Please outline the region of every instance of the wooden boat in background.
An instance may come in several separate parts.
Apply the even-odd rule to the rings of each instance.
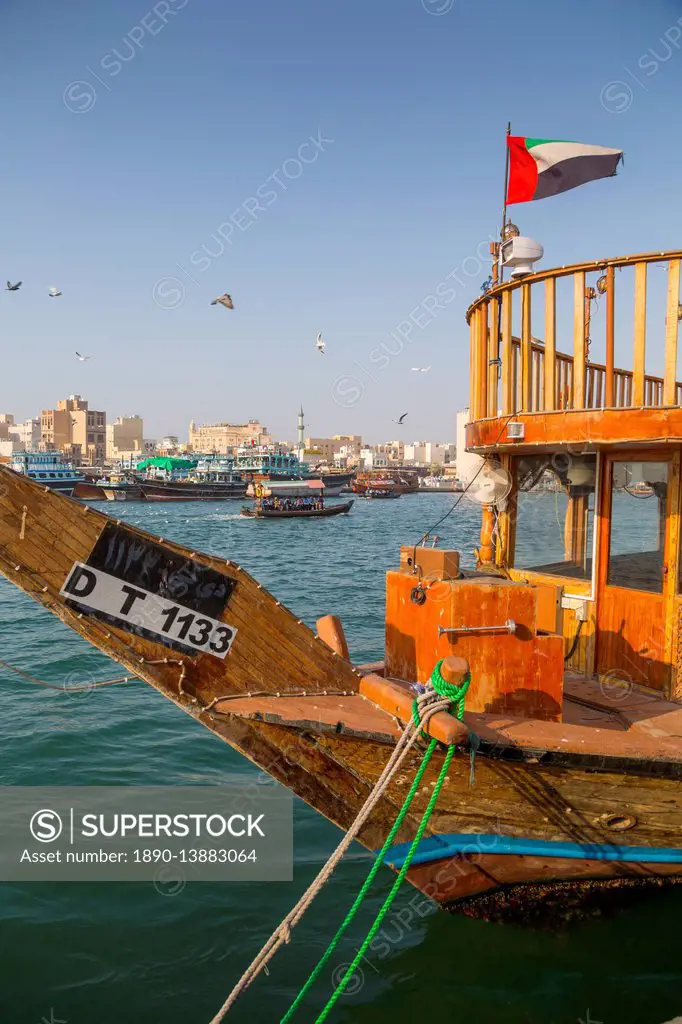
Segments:
[[[226,500],[244,497],[247,487],[246,482],[237,480],[227,483],[201,483],[189,481],[178,481],[144,480],[140,482],[140,487],[144,500],[157,502],[178,501],[209,501]]]
[[[537,910],[562,912],[604,890],[613,892],[682,880],[682,633],[681,521],[682,387],[676,378],[681,251],[551,269],[493,287],[467,311],[471,334],[471,406],[466,448],[509,474],[510,491],[484,500],[476,570],[462,572],[458,552],[408,545],[386,577],[386,645],[382,664],[353,666],[339,624],[323,618],[315,634],[235,563],[184,548],[108,518],[0,466],[0,572],[86,639],[153,687],[345,830],[372,791],[414,703],[415,683],[425,683],[439,660],[455,656],[470,664],[471,678],[463,724],[442,711],[428,723],[431,736],[459,748],[406,878],[441,905],[489,918],[533,919]],[[668,272],[663,379],[645,375],[647,267],[665,261]],[[114,597],[124,584],[181,606],[186,614],[211,621],[209,634],[163,631],[152,614],[129,610]],[[417,751],[384,792],[358,838],[371,851],[383,844],[422,758]],[[620,268],[619,291],[632,274],[635,313],[633,370],[615,368],[615,291],[615,269]],[[402,863],[444,761],[441,744],[386,859],[395,869]],[[598,275],[605,300],[604,363],[587,359],[586,279]],[[559,348],[555,284],[569,281],[575,298],[570,353]],[[623,481],[644,481],[652,496],[637,499],[637,529],[628,533]],[[559,545],[527,537],[541,523],[544,505],[551,527],[560,519]],[[544,303],[545,343],[531,337],[531,299]],[[518,304],[521,337],[512,335]],[[548,473],[556,483],[556,493],[545,486]]]
[[[245,517],[278,519],[293,518],[316,518],[329,517],[349,513],[353,504],[353,500],[335,505],[329,505],[322,508],[300,509],[276,509],[264,508],[257,505],[252,508],[243,507],[240,514]]]

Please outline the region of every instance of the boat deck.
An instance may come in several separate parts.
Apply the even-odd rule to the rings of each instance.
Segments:
[[[574,674],[567,673],[564,682],[563,718],[560,723],[518,718],[507,715],[464,712],[464,721],[483,743],[498,748],[517,748],[526,759],[545,754],[584,756],[589,760],[599,757],[606,767],[615,759],[631,762],[646,762],[650,767],[658,763],[664,772],[666,765],[682,767],[682,704],[669,701],[649,690],[633,685],[631,689],[620,689],[612,683],[608,684],[614,692],[608,692],[606,684]],[[383,663],[360,666],[361,672],[383,674]],[[408,686],[404,682],[393,680],[397,685]]]

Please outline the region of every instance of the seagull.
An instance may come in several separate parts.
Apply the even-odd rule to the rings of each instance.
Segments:
[[[411,372],[429,372],[432,368],[430,364],[429,366],[425,367],[413,367],[411,368]]]
[[[57,297],[62,295],[62,292],[55,287],[53,285],[49,290],[49,297]]]
[[[324,354],[325,346],[326,343],[323,341],[321,332],[317,334],[316,343],[317,350],[322,354]]]
[[[402,425],[404,420],[408,414],[407,412],[398,417],[400,418],[396,420],[391,421],[399,425]]]
[[[17,291],[20,289],[22,282],[20,281],[12,285],[8,279],[6,286],[6,290],[11,291]]]
[[[80,361],[86,361],[90,359],[92,357],[84,355],[83,355],[76,351],[75,354],[79,360]]]
[[[228,309],[233,309],[234,307],[232,299],[230,295],[225,293],[212,301],[211,305],[221,304]]]

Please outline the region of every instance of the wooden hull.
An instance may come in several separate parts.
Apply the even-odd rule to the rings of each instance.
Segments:
[[[247,485],[239,483],[229,484],[210,484],[186,483],[168,484],[160,482],[150,483],[146,481],[140,485],[144,499],[148,501],[210,501],[234,499],[244,497]]]
[[[283,511],[271,510],[242,508],[241,514],[245,517],[257,518],[280,519],[295,518],[299,519],[320,518],[329,517],[337,515],[349,513],[353,504],[353,500],[334,506],[329,506],[322,509],[304,510],[281,510]]]
[[[86,501],[120,501],[143,500],[141,488],[136,485],[128,486],[102,485],[83,482],[75,485],[72,497]]]
[[[91,643],[145,681],[343,829],[348,829],[378,779],[396,736],[395,718],[358,694],[364,674],[336,654],[238,565],[167,542],[43,488],[0,466],[0,572]],[[475,713],[465,716],[469,727],[481,738],[472,786],[469,753],[456,754],[408,880],[448,908],[498,889],[503,904],[506,887],[559,884],[572,879],[645,881],[682,877],[682,742],[640,730],[636,736],[561,722],[535,722]],[[103,619],[61,592],[76,562],[117,570],[123,554],[152,548],[166,559],[173,574],[189,563],[195,572],[226,581],[228,595],[222,611],[212,614],[237,632],[224,659],[205,651],[171,648],[139,624]],[[370,850],[378,850],[391,827],[421,759],[417,750],[390,785],[358,838]],[[443,761],[443,750],[436,751],[388,859],[395,864],[402,845],[412,840]],[[346,694],[325,725],[317,697],[276,703],[275,692],[316,694],[322,689]],[[271,693],[279,714],[254,710],[248,691]],[[521,840],[541,844],[542,854],[520,853],[501,844]],[[629,860],[619,844],[626,841],[639,860]],[[152,587],[139,576],[122,579]],[[474,851],[460,850],[462,835]],[[617,823],[631,817],[625,834]]]

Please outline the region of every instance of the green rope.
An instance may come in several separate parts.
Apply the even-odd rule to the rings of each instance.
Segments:
[[[384,858],[405,818],[437,743],[436,739],[432,741],[426,752],[394,824],[364,883],[346,916],[315,968],[280,1023],[287,1024],[326,964],[348,926],[352,921],[364,899],[377,873],[383,864]]]
[[[440,669],[444,659],[440,659],[435,666],[432,672],[430,680],[432,687],[440,696],[451,699],[455,707],[450,713],[456,716],[461,722],[465,709],[465,699],[471,680],[471,676],[468,672],[459,686],[448,682],[443,678]],[[413,721],[416,727],[420,726],[418,703],[416,699],[412,706]]]
[[[320,1024],[325,1020],[353,976],[360,962],[380,927],[385,916],[392,904],[404,879],[427,825],[445,778],[455,751],[455,747],[450,745],[445,758],[439,776],[415,837],[406,856],[405,860],[384,903],[380,909],[366,937],[349,967],[322,1011],[316,1020],[315,1024]]]
[[[420,766],[396,819],[359,892],[345,918],[309,977],[280,1023],[285,1024],[289,1022],[335,950],[344,933],[356,915],[405,818],[437,744],[436,739],[431,739]],[[451,745],[448,750],[436,784],[408,853],[395,881],[354,961],[346,972],[315,1023],[323,1022],[346,987],[394,900],[407,872],[428,823],[456,748]],[[441,660],[434,668],[431,679],[434,690],[442,696],[451,698],[455,705],[454,712],[460,721],[464,711],[464,699],[470,683],[470,674],[467,675],[459,687],[445,682],[440,672]],[[415,700],[412,715],[417,714],[416,725],[420,724]]]

